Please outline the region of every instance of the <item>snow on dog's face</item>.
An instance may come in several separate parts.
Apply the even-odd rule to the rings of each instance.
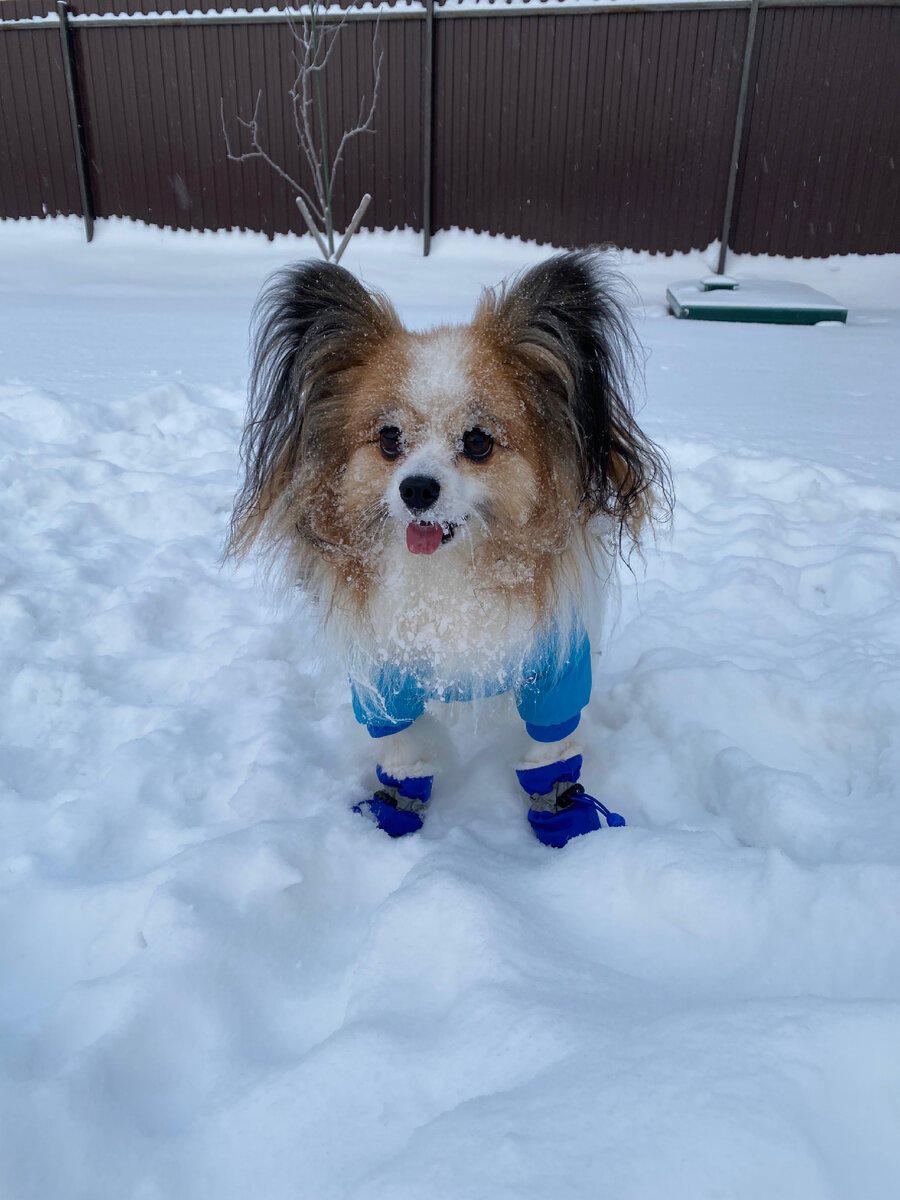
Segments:
[[[567,253],[533,268],[505,290],[485,292],[471,325],[407,332],[387,300],[366,290],[347,271],[330,264],[303,264],[280,273],[259,301],[249,416],[244,440],[246,479],[235,506],[230,551],[239,555],[257,540],[285,556],[293,574],[324,604],[363,618],[374,592],[401,555],[404,574],[414,568],[423,585],[447,586],[448,571],[469,577],[482,596],[492,591],[543,618],[557,597],[561,578],[584,549],[589,518],[606,512],[612,527],[634,537],[647,511],[652,483],[666,484],[665,463],[633,423],[628,407],[625,370],[629,349],[627,317],[601,280],[594,256]]]
[[[537,519],[539,499],[548,494],[548,461],[539,454],[538,420],[528,392],[484,335],[470,329],[441,328],[425,334],[395,333],[354,378],[347,396],[344,427],[349,444],[339,486],[340,511],[348,533],[377,547],[399,542],[414,556],[446,555],[464,544],[467,562],[474,554],[494,569],[513,544],[528,557],[527,545],[538,537],[525,531]]]

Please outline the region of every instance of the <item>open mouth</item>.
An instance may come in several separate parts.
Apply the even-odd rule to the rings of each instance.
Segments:
[[[417,522],[408,525],[406,529],[407,548],[411,553],[429,555],[434,553],[439,547],[452,539],[455,533],[456,525],[452,524],[443,525],[431,522]]]

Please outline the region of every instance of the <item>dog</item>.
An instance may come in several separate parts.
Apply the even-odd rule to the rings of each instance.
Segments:
[[[248,415],[242,446],[245,477],[235,502],[227,553],[238,559],[253,547],[266,550],[313,599],[345,654],[355,716],[377,744],[377,791],[355,807],[395,838],[422,828],[435,774],[416,724],[428,703],[513,693],[528,739],[516,776],[529,799],[528,819],[539,840],[556,848],[591,830],[625,822],[585,792],[579,780],[583,760],[574,735],[591,690],[591,661],[584,612],[591,578],[604,579],[654,521],[670,512],[670,478],[664,454],[637,426],[629,390],[635,364],[633,328],[601,253],[558,253],[497,289],[485,289],[470,324],[415,332],[405,328],[389,301],[331,262],[300,263],[275,274],[256,302]]]

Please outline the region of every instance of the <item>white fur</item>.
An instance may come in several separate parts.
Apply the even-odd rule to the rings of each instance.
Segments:
[[[519,769],[532,769],[550,765],[583,753],[579,743],[571,736],[559,741],[551,742],[540,742],[530,739],[527,749],[519,765]]]
[[[437,330],[425,341],[416,343],[411,356],[405,398],[421,412],[437,412],[446,404],[459,405],[460,401],[471,398],[473,394],[470,374],[471,344],[467,331],[461,328],[446,328]]]
[[[433,775],[435,770],[431,740],[426,730],[421,729],[422,722],[418,721],[408,728],[382,738],[378,740],[378,761],[383,770],[397,780]]]
[[[481,589],[471,563],[471,550],[465,529],[458,529],[455,538],[430,556],[409,554],[405,541],[393,540],[384,552],[382,581],[372,592],[369,613],[373,637],[372,654],[378,662],[391,662],[412,667],[427,662],[438,685],[450,688],[457,679],[471,677],[474,663],[488,685],[491,679],[499,679],[513,661],[523,659],[532,638],[532,612],[512,607],[489,589]]]

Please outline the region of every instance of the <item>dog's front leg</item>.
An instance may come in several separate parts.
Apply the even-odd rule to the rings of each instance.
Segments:
[[[416,721],[410,726],[392,734],[378,738],[378,759],[376,771],[380,787],[372,798],[355,807],[354,811],[371,814],[379,828],[394,838],[414,832],[422,827],[424,814],[431,794],[434,770],[428,741],[420,722]]]
[[[625,825],[624,819],[587,794],[579,781],[582,764],[582,751],[572,734],[560,740],[540,741],[530,737],[528,748],[516,772],[520,784],[529,798],[528,819],[537,838],[546,845],[560,848],[574,838],[603,827],[603,817],[609,827]]]
[[[517,706],[529,737],[529,747],[516,772],[520,784],[529,798],[528,820],[539,841],[559,849],[573,838],[603,827],[603,817],[609,827],[625,825],[624,819],[587,794],[579,781],[582,765],[582,754],[574,736],[591,691],[591,666],[589,642],[585,634],[563,658],[561,670],[559,655],[551,649],[523,683],[517,694]]]

